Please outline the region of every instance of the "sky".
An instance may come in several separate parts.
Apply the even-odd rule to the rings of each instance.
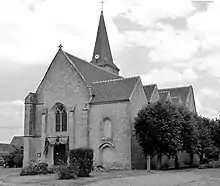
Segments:
[[[193,85],[195,97],[198,114],[212,118],[216,117],[220,107],[220,25],[218,21],[220,14],[220,0],[209,2],[202,0],[195,2],[190,0],[106,0],[104,4],[104,15],[111,48],[115,64],[120,68],[120,75],[125,77],[134,76],[141,76],[142,84],[157,84],[159,88]],[[35,92],[47,69],[58,49],[59,44],[63,44],[63,50],[90,62],[92,57],[98,25],[101,7],[100,0],[0,0],[0,7],[0,129],[0,142],[10,142],[14,135],[23,135],[24,111],[24,99],[29,92]]]

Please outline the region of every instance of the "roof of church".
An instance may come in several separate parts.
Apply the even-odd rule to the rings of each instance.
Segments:
[[[124,78],[122,77],[117,75],[109,72],[97,66],[87,62],[66,52],[64,52],[67,56],[69,59],[75,66],[79,71],[85,79],[87,82],[87,83],[91,85],[93,82],[98,81],[104,80],[115,79]]]
[[[103,11],[102,10],[100,17],[98,29],[96,39],[93,55],[91,63],[96,64],[94,65],[105,66],[109,66],[114,68],[118,70],[119,70],[117,66],[114,64],[110,47],[108,37],[106,28],[103,13]]]
[[[13,147],[9,144],[4,143],[0,143],[0,154],[8,154],[13,151]]]
[[[159,94],[160,97],[159,101],[164,102],[170,97],[170,92],[168,91],[160,91]]]
[[[118,101],[125,101],[130,99],[132,93],[137,82],[140,77],[131,77],[129,78],[124,78],[112,80],[102,81],[98,82],[94,82],[92,85],[92,93],[94,96],[94,97],[91,102],[92,103],[96,103]]]
[[[143,86],[144,90],[146,96],[148,101],[150,101],[152,96],[153,92],[157,85],[155,84],[150,84],[152,85],[147,85]]]
[[[182,102],[181,97],[171,97],[171,99],[172,103],[177,104],[181,104]]]
[[[172,97],[176,97],[180,96],[184,107],[186,105],[187,97],[189,93],[191,86],[187,86],[185,87],[177,87],[173,88],[159,89],[159,92],[164,91],[169,91],[171,96]]]
[[[24,146],[23,141],[23,136],[14,136],[10,144],[12,145],[19,146],[19,147]]]

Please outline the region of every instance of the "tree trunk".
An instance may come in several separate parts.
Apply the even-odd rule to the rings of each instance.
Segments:
[[[151,167],[151,162],[150,155],[147,155],[147,171],[149,171],[150,173]]]
[[[192,151],[190,154],[190,166],[194,165],[193,164],[193,160],[194,154]]]
[[[158,154],[157,159],[157,169],[160,169],[161,167],[162,160],[162,156],[159,156]]]
[[[200,156],[200,164],[203,164],[203,153],[201,153]]]
[[[178,169],[179,168],[178,155],[177,153],[175,156],[175,167],[173,168]]]

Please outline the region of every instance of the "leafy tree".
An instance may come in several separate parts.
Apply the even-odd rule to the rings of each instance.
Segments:
[[[157,155],[160,159],[163,155],[167,155],[169,157],[175,157],[177,153],[181,148],[182,143],[181,134],[182,129],[181,122],[183,118],[178,111],[177,107],[169,102],[162,103],[158,102],[153,104],[148,105],[141,109],[135,119],[135,134],[139,143],[143,150],[145,156],[152,156]],[[149,168],[149,163],[148,166]]]
[[[219,119],[213,120],[215,119],[211,119],[209,122],[209,127],[211,131],[211,135],[213,142],[214,140],[214,145],[218,148],[220,149],[220,121]]]
[[[182,150],[184,150],[188,153],[190,154],[190,165],[194,164],[193,163],[193,155],[194,153],[198,153],[199,148],[200,150],[200,145],[198,141],[198,127],[197,122],[195,118],[195,114],[190,111],[182,106],[179,106],[178,109],[183,118],[181,125],[182,125],[181,138],[182,136]]]
[[[209,154],[213,153],[216,149],[214,145],[214,141],[212,139],[210,127],[210,120],[211,119],[199,116],[198,116],[196,117],[198,124],[198,134],[200,146],[199,152],[200,156],[200,164],[203,164],[204,162],[204,156]]]

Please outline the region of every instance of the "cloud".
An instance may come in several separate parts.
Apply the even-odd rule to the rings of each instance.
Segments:
[[[13,105],[23,106],[24,105],[24,101],[23,101],[19,99],[15,100],[11,102]]]
[[[190,31],[202,39],[204,43],[203,48],[210,48],[211,46],[215,46],[220,44],[220,38],[219,34],[220,30],[220,25],[216,23],[217,18],[220,16],[220,11],[219,13],[220,5],[220,1],[215,1],[215,3],[210,3],[208,10],[206,12],[202,12],[195,14],[192,16],[188,18],[188,26]]]
[[[220,92],[219,91],[209,87],[204,87],[199,91],[199,95],[202,97],[208,97],[213,99],[214,98],[219,98],[220,96]]]
[[[170,17],[184,17],[190,14],[190,13],[196,8],[192,5],[191,0],[165,0],[167,1],[161,0],[156,0],[152,1],[148,0],[136,0],[136,4],[129,9],[130,10],[125,13],[126,17],[130,19],[130,20],[142,25],[147,26],[151,25],[152,23],[153,22],[161,18]]]
[[[23,126],[24,108],[21,104],[21,101],[19,100],[15,100],[13,101],[4,101],[0,102],[0,132],[1,140],[0,142],[10,142],[11,139],[13,135],[23,135]]]
[[[1,28],[0,33],[0,49],[1,51],[0,60],[18,62],[23,64],[36,63],[45,63],[48,59],[52,59],[58,49],[57,46],[62,42],[64,49],[85,59],[91,60],[93,48],[97,30],[100,11],[98,4],[95,0],[87,1],[83,0],[79,1],[75,0],[52,0],[42,1],[10,0],[0,4],[0,24]],[[111,46],[116,50],[120,49],[123,45],[123,38],[120,34],[110,18],[116,13],[114,10],[112,14],[106,13],[105,18],[107,19],[106,24],[108,28],[108,34],[109,32]]]
[[[173,70],[175,69],[168,68],[165,68],[161,69],[154,69],[150,71],[145,75],[142,75],[141,77],[144,84],[149,84],[153,83],[162,84],[166,82],[180,82],[193,81],[197,79],[198,77],[198,75],[191,69],[185,69],[181,72]]]

